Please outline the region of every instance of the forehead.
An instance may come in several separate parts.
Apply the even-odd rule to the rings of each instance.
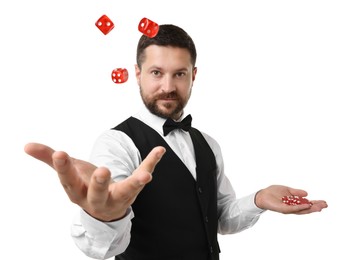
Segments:
[[[193,66],[192,65],[190,53],[187,49],[178,47],[167,46],[149,45],[145,50],[145,59],[143,65],[148,66],[157,66],[161,67],[171,65],[177,65],[183,67]]]

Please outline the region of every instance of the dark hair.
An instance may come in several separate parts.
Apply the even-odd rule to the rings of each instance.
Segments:
[[[196,61],[197,55],[195,45],[191,37],[181,28],[177,26],[169,24],[159,25],[159,31],[155,37],[151,38],[145,35],[142,35],[138,42],[136,60],[139,69],[144,61],[145,57],[145,50],[148,46],[152,45],[165,46],[184,48],[188,50],[191,56],[191,61],[194,68]]]

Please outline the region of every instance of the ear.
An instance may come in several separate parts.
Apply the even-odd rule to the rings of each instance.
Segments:
[[[138,85],[140,86],[140,82],[141,72],[141,68],[139,68],[139,67],[136,63],[135,65],[135,73]]]
[[[192,82],[194,82],[197,72],[197,67],[194,67],[193,69],[192,78]]]

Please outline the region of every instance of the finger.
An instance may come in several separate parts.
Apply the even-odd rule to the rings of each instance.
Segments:
[[[305,197],[309,194],[304,190],[300,189],[296,189],[289,187],[289,191],[291,194],[291,195],[303,197]]]
[[[315,212],[319,212],[323,209],[328,207],[328,205],[326,201],[320,200],[313,200],[309,202],[313,203],[312,204],[312,210]]]
[[[54,150],[48,146],[42,144],[36,143],[29,143],[25,145],[24,150],[27,154],[47,164],[52,167],[53,167],[52,155],[56,151]]]
[[[295,205],[289,206],[285,208],[284,213],[289,214],[295,214],[302,215],[311,213],[315,212],[319,212],[328,207],[326,201],[320,200],[313,200],[312,199],[311,204],[305,204]]]
[[[74,159],[70,157],[67,153],[59,151],[58,152],[54,152],[52,156],[53,166],[57,173],[61,183],[69,197],[73,202],[77,203],[80,199],[84,197],[83,190],[84,192],[83,186],[85,185],[82,181],[78,174],[77,170],[74,165],[73,162]]]
[[[111,178],[111,176],[110,171],[106,168],[102,167],[96,169],[92,176],[89,187],[87,196],[87,200],[90,204],[91,206],[97,210],[105,205],[108,199],[109,195],[109,186]]]
[[[283,205],[282,208],[281,212],[285,213],[286,214],[300,214],[302,212],[310,211],[310,210],[312,206],[311,204],[301,204],[297,205]]]

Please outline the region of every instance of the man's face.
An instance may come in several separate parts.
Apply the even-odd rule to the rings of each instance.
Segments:
[[[197,70],[197,69],[192,66],[190,54],[188,50],[182,48],[151,45],[145,49],[145,58],[141,70],[136,64],[136,75],[142,99],[147,108],[154,114],[165,118],[169,117],[174,119],[178,119],[182,115],[183,109],[186,105],[190,97],[193,84]]]

